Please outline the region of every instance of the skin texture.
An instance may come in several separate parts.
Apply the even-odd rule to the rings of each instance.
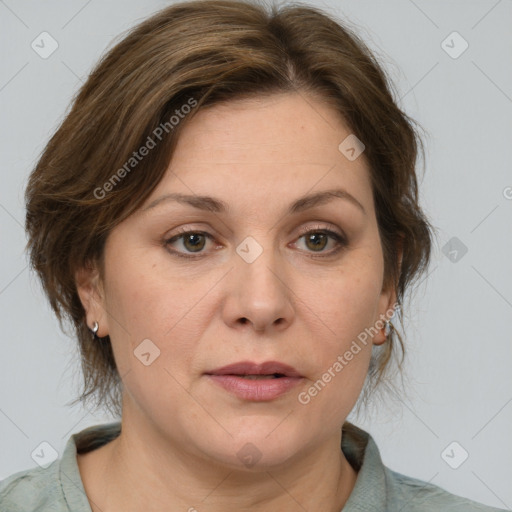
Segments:
[[[125,510],[170,511],[281,510],[339,511],[348,498],[357,475],[340,450],[341,427],[360,394],[368,368],[372,345],[386,342],[382,328],[306,406],[298,401],[299,392],[309,389],[365,329],[374,326],[397,300],[393,290],[383,290],[383,257],[365,154],[351,162],[337,148],[350,133],[336,112],[320,99],[305,94],[287,93],[225,103],[199,112],[184,129],[166,175],[141,209],[116,227],[110,234],[105,247],[105,282],[100,282],[97,273],[84,270],[76,274],[79,293],[90,325],[99,321],[98,336],[110,335],[117,364],[124,383],[122,434],[114,441],[77,459],[93,511]],[[281,361],[296,368],[304,377],[299,386],[273,401],[258,402],[244,401],[212,383],[204,373],[236,361]],[[228,203],[227,213],[212,213],[167,200],[148,210],[144,208],[157,198],[171,192],[212,196]],[[348,200],[338,198],[296,214],[286,213],[289,204],[301,196],[333,188],[344,188],[362,204],[366,214]],[[241,258],[235,249],[250,235],[264,250],[251,264]],[[337,240],[300,236],[302,227],[317,232],[328,228],[345,235],[348,241],[336,254]],[[150,339],[161,352],[147,367],[133,353],[143,339]],[[185,237],[166,245],[165,241],[179,233],[177,229],[208,232],[212,239],[198,237],[199,254]],[[256,446],[262,458],[249,469],[236,454],[248,442]],[[190,259],[173,255],[172,249],[197,257]]]

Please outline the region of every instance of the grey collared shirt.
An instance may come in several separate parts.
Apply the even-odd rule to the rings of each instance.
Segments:
[[[378,449],[370,434],[349,424],[350,428],[344,426],[341,447],[347,459],[358,472],[356,484],[341,512],[401,512],[449,511],[454,512],[497,512],[505,510],[486,506],[453,494],[435,485],[397,473],[384,466]],[[70,436],[61,457],[45,468],[37,466],[11,475],[0,482],[0,512],[92,512],[90,507],[79,472],[76,456],[77,450],[81,453],[95,449],[117,437],[121,429],[120,421],[92,426]]]

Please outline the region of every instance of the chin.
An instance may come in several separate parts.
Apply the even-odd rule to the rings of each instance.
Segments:
[[[204,444],[204,452],[222,464],[238,470],[243,469],[254,471],[275,468],[286,463],[300,451],[305,442],[303,430],[285,425],[286,420],[281,424],[283,418],[250,416],[246,417],[236,424],[226,425],[226,429],[233,435],[226,434],[221,439],[217,437],[208,440],[203,438],[201,444]]]

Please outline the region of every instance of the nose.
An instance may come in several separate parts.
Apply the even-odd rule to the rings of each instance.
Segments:
[[[293,321],[294,313],[293,300],[294,294],[292,290],[283,265],[279,264],[271,249],[265,249],[254,261],[246,260],[238,254],[234,255],[235,266],[228,275],[229,284],[227,288],[223,312],[224,320],[231,328],[244,329],[251,327],[255,331],[260,332],[286,329]]]

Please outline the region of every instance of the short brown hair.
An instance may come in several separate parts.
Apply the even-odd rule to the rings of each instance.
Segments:
[[[418,149],[423,149],[415,124],[397,105],[392,95],[392,85],[372,53],[354,31],[321,10],[298,3],[280,7],[266,7],[250,1],[200,0],[172,4],[135,27],[101,59],[77,94],[69,113],[51,138],[29,178],[26,194],[26,226],[31,264],[40,277],[44,290],[64,330],[63,319],[70,320],[80,347],[85,385],[79,401],[96,398],[96,405],[121,413],[122,382],[117,370],[109,337],[94,341],[85,320],[85,312],[77,292],[74,273],[80,268],[97,264],[102,278],[105,239],[115,226],[140,207],[165,174],[181,130],[200,108],[236,99],[280,92],[312,93],[330,102],[350,129],[365,145],[364,155],[369,166],[379,231],[383,250],[385,286],[394,285],[400,302],[413,279],[428,268],[431,248],[431,227],[419,207],[416,168]],[[370,367],[369,376],[374,386],[381,379],[398,339],[403,353],[403,341],[395,328]],[[144,158],[127,166],[135,151],[165,131],[158,143]],[[174,125],[169,120],[184,104],[196,105]],[[400,247],[403,251],[401,265],[398,258]]]

